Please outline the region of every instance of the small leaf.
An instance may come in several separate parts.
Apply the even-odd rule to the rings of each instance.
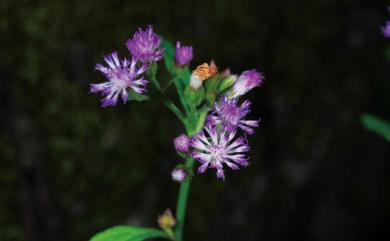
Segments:
[[[103,231],[93,236],[89,241],[140,241],[145,240],[151,238],[156,238],[158,237],[168,239],[167,235],[162,231],[158,229],[150,228],[145,228],[129,226],[116,226]]]
[[[181,70],[178,77],[176,78],[175,79],[175,85],[178,91],[179,96],[182,96],[184,91],[187,86],[189,86],[191,75],[191,73],[188,68],[185,68]]]
[[[130,101],[134,100],[135,101],[143,101],[151,99],[148,97],[150,96],[139,94],[131,90],[129,91],[128,92],[128,100]]]
[[[383,137],[388,141],[390,141],[390,123],[383,120],[379,118],[369,114],[364,114],[361,119],[364,126],[370,131],[382,136]]]
[[[174,67],[174,60],[175,48],[172,43],[167,40],[163,39],[162,44],[161,42],[161,47],[165,49],[164,52],[163,58],[167,69],[171,74],[172,75],[174,75],[175,72]]]

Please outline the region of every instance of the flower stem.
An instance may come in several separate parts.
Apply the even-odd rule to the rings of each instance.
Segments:
[[[184,182],[180,185],[180,189],[179,193],[178,198],[176,213],[176,222],[177,222],[175,231],[176,235],[176,241],[183,241],[183,232],[186,209],[189,191],[191,180],[191,178],[190,178]],[[194,164],[194,159],[192,158],[188,158],[185,163],[185,165],[188,169],[192,170],[193,162]]]
[[[158,81],[155,76],[156,75],[151,75],[150,78],[152,82],[160,93],[162,95],[164,104],[182,121],[184,121],[184,116],[183,114],[175,104],[173,104],[165,94]]]

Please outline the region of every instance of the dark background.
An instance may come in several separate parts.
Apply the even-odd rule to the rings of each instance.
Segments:
[[[0,158],[0,240],[55,241],[84,241],[100,230],[119,224],[156,226],[156,216],[166,208],[175,208],[178,185],[170,180],[170,171],[179,161],[172,144],[172,139],[185,130],[174,117],[159,101],[135,102],[104,109],[99,107],[99,96],[87,94],[89,83],[103,81],[103,77],[93,70],[94,64],[102,61],[102,55],[118,49],[124,57],[127,52],[124,43],[138,28],[153,24],[156,31],[172,41],[180,40],[195,47],[192,68],[213,58],[220,68],[230,67],[235,74],[252,67],[264,72],[266,79],[264,86],[252,91],[247,97],[254,102],[251,118],[261,117],[263,121],[255,136],[250,137],[252,166],[236,172],[227,171],[226,182],[218,181],[213,170],[195,178],[191,190],[185,236],[187,241],[236,240],[260,240],[267,241],[290,240],[389,240],[390,192],[389,162],[390,144],[380,137],[366,131],[360,124],[360,116],[367,111],[390,120],[390,63],[386,58],[386,48],[390,43],[381,35],[380,28],[390,16],[387,10],[387,1],[328,0],[298,1],[238,1],[216,0],[181,1],[169,0],[138,1],[54,0],[46,1],[2,0],[0,4],[0,101],[1,107]]]

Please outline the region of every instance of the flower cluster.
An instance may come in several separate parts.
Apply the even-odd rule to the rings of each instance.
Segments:
[[[230,91],[220,98],[211,110],[204,125],[203,130],[194,136],[189,143],[188,137],[183,134],[178,137],[173,141],[178,152],[191,152],[190,155],[194,158],[201,164],[198,169],[198,173],[204,173],[208,168],[215,169],[217,177],[223,180],[225,179],[224,167],[225,165],[233,170],[237,170],[241,168],[250,165],[246,154],[250,148],[245,134],[254,135],[254,129],[259,126],[259,120],[247,120],[246,117],[250,110],[251,101],[246,100],[238,104],[239,97],[243,95],[255,87],[260,86],[264,79],[263,75],[255,70],[246,70],[237,78],[233,78],[234,81]],[[176,177],[184,171],[175,169],[175,177],[172,172],[173,180],[178,181],[184,180]],[[239,136],[239,130],[242,130],[243,135]]]
[[[127,60],[126,58],[122,60],[118,57],[118,53],[114,52],[105,56],[103,56],[107,66],[98,63],[95,67],[95,69],[103,73],[108,81],[103,83],[90,85],[90,93],[96,93],[101,92],[104,97],[101,102],[101,107],[114,106],[118,103],[118,98],[122,98],[123,103],[126,103],[128,99],[128,91],[134,91],[135,93],[143,95],[147,93],[147,85],[149,82],[142,76],[152,63],[162,59],[165,49],[161,47],[162,39],[153,31],[153,27],[149,25],[146,30],[140,29],[134,33],[133,37],[127,40],[126,44],[125,44],[131,55],[131,61]],[[179,66],[188,65],[193,57],[192,46],[182,46],[179,40],[176,44],[175,61]]]
[[[180,156],[188,160],[196,160],[201,164],[198,168],[198,173],[203,173],[210,168],[216,170],[217,178],[225,179],[224,166],[235,170],[249,165],[247,154],[250,148],[245,135],[253,135],[261,120],[251,120],[246,117],[250,112],[251,103],[249,100],[239,101],[241,97],[252,89],[261,85],[264,79],[262,74],[254,69],[243,71],[239,76],[233,75],[228,68],[219,74],[216,64],[212,60],[208,63],[201,64],[191,71],[189,65],[193,57],[193,46],[187,46],[178,41],[175,47],[167,41],[163,41],[154,31],[151,25],[144,30],[140,28],[125,44],[129,52],[129,58],[121,59],[116,51],[104,56],[105,64],[97,64],[94,68],[103,74],[108,81],[101,83],[90,84],[90,93],[102,93],[101,107],[114,106],[121,100],[124,104],[131,98],[143,99],[139,95],[147,95],[149,79],[161,93],[165,103],[183,122],[186,127],[187,135],[183,134],[174,139],[174,145],[177,152]],[[171,176],[174,181],[184,182],[192,176],[192,165],[184,164],[180,164],[173,169]],[[157,62],[164,59],[165,65],[172,77],[171,81],[166,81],[167,86],[162,88],[156,77]],[[164,91],[170,84],[174,82],[183,108],[179,108],[166,97]],[[386,31],[390,34],[390,23]]]
[[[194,137],[191,145],[194,149],[192,155],[197,160],[202,164],[198,169],[199,174],[205,172],[207,168],[216,169],[217,178],[224,180],[225,176],[223,169],[224,164],[233,170],[238,170],[240,166],[245,167],[249,165],[248,158],[245,153],[250,150],[245,134],[253,134],[255,129],[259,124],[259,120],[246,120],[246,116],[250,111],[251,102],[246,100],[240,105],[238,105],[238,97],[246,93],[255,87],[260,86],[263,80],[263,75],[254,70],[249,70],[243,72],[233,85],[232,92],[227,95],[222,97],[219,102],[216,102],[214,107],[208,117],[203,130]],[[244,135],[237,137],[239,129],[243,131]]]
[[[161,237],[173,240],[182,240],[184,217],[190,182],[194,174],[194,166],[198,173],[204,173],[211,168],[215,172],[218,179],[225,180],[226,169],[238,170],[249,165],[248,153],[250,149],[247,136],[255,133],[255,129],[259,126],[260,119],[247,118],[250,112],[251,102],[247,100],[242,100],[242,96],[263,83],[264,77],[261,73],[254,69],[244,71],[239,75],[232,74],[229,67],[219,72],[217,65],[213,60],[205,62],[192,69],[190,64],[194,56],[193,47],[177,41],[175,46],[170,41],[163,39],[155,33],[151,25],[144,29],[140,28],[125,44],[129,52],[129,57],[121,59],[116,51],[104,56],[105,64],[96,64],[95,69],[105,75],[106,81],[102,83],[94,83],[90,85],[90,93],[101,93],[103,97],[101,103],[101,107],[115,106],[121,101],[126,104],[129,100],[141,101],[150,99],[148,93],[149,84],[155,87],[155,91],[164,104],[184,125],[186,132],[174,138],[173,144],[178,155],[186,161],[177,164],[173,169],[170,176],[172,180],[181,184],[176,213],[177,222],[169,209],[158,217],[158,223],[163,232],[153,229],[139,229],[141,233],[145,230],[150,230],[150,237]],[[93,240],[105,237],[105,232],[94,235]],[[115,232],[121,232],[129,229],[125,227],[114,228]],[[169,88],[175,88],[177,96],[171,98],[172,91],[168,91]],[[159,75],[161,67],[165,68],[164,74]],[[160,59],[165,64],[159,65]],[[168,78],[163,81],[159,77]]]
[[[118,103],[118,98],[121,97],[124,104],[128,99],[128,90],[130,89],[139,94],[145,94],[147,91],[147,86],[148,82],[142,75],[148,68],[149,64],[153,61],[161,60],[164,49],[159,48],[161,40],[153,31],[152,25],[146,31],[140,30],[134,34],[133,38],[128,40],[126,44],[132,55],[131,62],[126,59],[121,60],[118,56],[118,52],[114,52],[105,56],[103,56],[107,66],[98,63],[95,67],[95,69],[103,73],[108,81],[103,83],[90,85],[90,93],[96,93],[101,92],[104,97],[101,102],[101,107],[114,106]]]

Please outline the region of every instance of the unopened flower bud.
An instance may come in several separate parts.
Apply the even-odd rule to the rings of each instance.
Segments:
[[[175,58],[175,62],[180,66],[182,66],[186,65],[192,60],[193,56],[193,50],[192,46],[181,46],[181,42],[177,41],[176,46]]]
[[[214,61],[215,60],[210,60],[210,62],[209,67],[215,69],[216,72],[214,74],[217,72],[217,67]]]
[[[239,77],[237,81],[235,81],[233,88],[232,95],[231,93],[231,98],[235,98],[244,94],[251,90],[253,88],[261,85],[263,81],[264,77],[263,74],[258,72],[254,69],[250,70],[247,70],[242,73]]]
[[[235,83],[237,79],[237,75],[231,75],[227,77],[223,80],[222,81],[219,87],[219,91],[223,91],[229,88]]]
[[[227,68],[221,72],[221,76],[224,78],[226,78],[230,76],[231,74],[231,70],[228,68]]]
[[[163,214],[158,216],[158,224],[162,229],[167,230],[171,229],[175,226],[176,222],[175,218],[174,218],[170,209],[166,209]]]
[[[171,176],[173,181],[179,182],[181,183],[185,181],[188,175],[186,171],[183,168],[177,167],[172,171]]]
[[[177,152],[187,152],[189,151],[190,143],[190,138],[184,134],[181,134],[181,135],[175,138],[174,141],[174,145]]]

